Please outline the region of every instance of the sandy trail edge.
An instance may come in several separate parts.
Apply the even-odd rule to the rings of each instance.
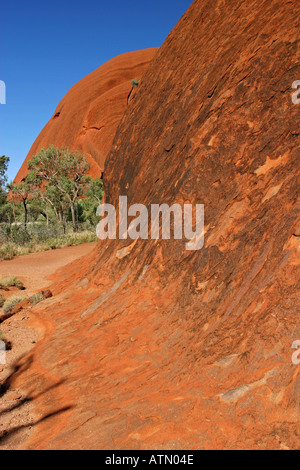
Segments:
[[[25,295],[30,294],[42,289],[49,285],[50,276],[53,276],[57,270],[67,265],[77,259],[90,253],[92,249],[96,247],[96,243],[89,243],[86,244],[38,253],[35,253],[19,257],[6,261],[0,261],[0,277],[16,276],[22,280],[26,288]]]
[[[0,261],[0,277],[16,276],[22,280],[27,289],[21,293],[27,296],[37,291],[44,289],[50,284],[50,280],[58,270],[78,259],[87,255],[95,248],[96,243],[92,243],[45,252],[32,254],[16,258],[11,261]],[[21,448],[23,442],[28,438],[32,431],[32,426],[36,419],[34,409],[34,404],[22,390],[16,389],[12,384],[4,394],[0,388],[0,450],[9,450]],[[0,325],[1,329],[8,341],[12,342],[12,350],[6,353],[6,365],[0,365],[0,387],[11,377],[15,376],[14,364],[19,363],[24,357],[28,357],[38,341],[43,338],[46,326],[42,324],[32,310],[21,312]]]

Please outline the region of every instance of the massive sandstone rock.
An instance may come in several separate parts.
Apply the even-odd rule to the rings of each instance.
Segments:
[[[117,128],[127,106],[127,98],[131,88],[131,80],[140,79],[146,70],[157,49],[153,48],[124,54],[113,59],[106,63],[74,85],[58,105],[53,116],[38,136],[15,179],[18,184],[28,173],[27,161],[42,148],[53,144],[57,146],[68,146],[72,149],[83,152],[90,164],[92,176],[100,176],[103,171],[105,159],[110,148]]]
[[[113,147],[105,165],[106,202],[117,204],[119,195],[127,195],[130,203],[205,203],[205,247],[199,252],[185,252],[185,241],[100,241],[95,253],[69,267],[51,288],[55,296],[43,310],[39,306],[36,322],[45,332],[30,358],[25,358],[13,384],[32,392],[38,422],[24,448],[173,449],[267,449],[286,449],[299,447],[300,366],[292,365],[292,343],[300,338],[299,319],[299,242],[300,108],[291,102],[291,84],[300,77],[299,56],[299,25],[300,5],[298,0],[250,0],[246,2],[196,0],[168,38],[147,71],[135,100],[131,103],[117,132]]]

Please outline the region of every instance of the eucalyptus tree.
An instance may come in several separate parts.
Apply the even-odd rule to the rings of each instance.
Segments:
[[[43,149],[28,162],[28,168],[33,171],[36,179],[43,182],[47,190],[53,194],[53,187],[60,195],[60,202],[63,204],[66,200],[71,211],[73,228],[75,232],[78,229],[76,220],[75,207],[79,198],[83,196],[89,184],[89,177],[86,175],[90,167],[82,153],[72,151],[67,147],[60,148],[50,145],[47,149]]]

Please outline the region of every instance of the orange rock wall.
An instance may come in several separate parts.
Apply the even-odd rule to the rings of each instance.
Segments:
[[[38,136],[15,179],[18,184],[27,174],[27,163],[33,155],[37,154],[41,148],[47,147],[51,144],[58,146],[68,146],[72,149],[83,152],[90,164],[92,176],[100,176],[103,171],[105,159],[110,148],[117,128],[127,106],[127,98],[131,88],[131,81],[136,78],[140,79],[146,70],[157,49],[153,48],[124,54],[113,59],[106,63],[74,85],[58,105],[53,116]]]

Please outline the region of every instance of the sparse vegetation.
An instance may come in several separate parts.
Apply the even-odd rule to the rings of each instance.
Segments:
[[[40,292],[41,293],[37,293],[33,295],[29,298],[30,302],[33,306],[36,305],[44,300],[45,300],[45,299],[44,295]]]
[[[9,276],[11,277],[4,278],[0,278],[0,289],[7,289],[10,287],[16,287],[21,290],[24,290],[24,286],[22,281],[16,277],[14,276]]]
[[[0,308],[2,308],[4,304],[5,301],[2,295],[0,293]]]
[[[135,79],[131,81],[132,88],[136,88],[139,84],[139,80]]]
[[[4,314],[10,313],[15,307],[26,299],[26,297],[13,296],[6,300],[3,306],[3,310]]]
[[[28,255],[28,254],[73,246],[97,241],[96,233],[93,231],[84,230],[86,231],[76,233],[62,234],[49,238],[41,242],[37,237],[33,236],[27,243],[20,244],[12,242],[5,242],[0,248],[0,259],[7,260],[13,259],[16,256]]]
[[[89,166],[84,156],[78,152],[73,152],[66,148],[58,148],[51,145],[47,149],[43,149],[28,162],[29,173],[25,180],[19,184],[11,183],[4,187],[7,179],[5,175],[7,169],[8,157],[0,157],[0,184],[0,260],[9,260],[16,256],[97,241],[96,228],[98,221],[96,214],[97,206],[102,203],[103,191],[103,182],[100,178],[92,179],[87,173]]]
[[[137,79],[135,79],[131,81],[132,88],[128,96],[127,100],[127,104],[129,104],[129,101],[134,89],[139,85],[139,80]]]

